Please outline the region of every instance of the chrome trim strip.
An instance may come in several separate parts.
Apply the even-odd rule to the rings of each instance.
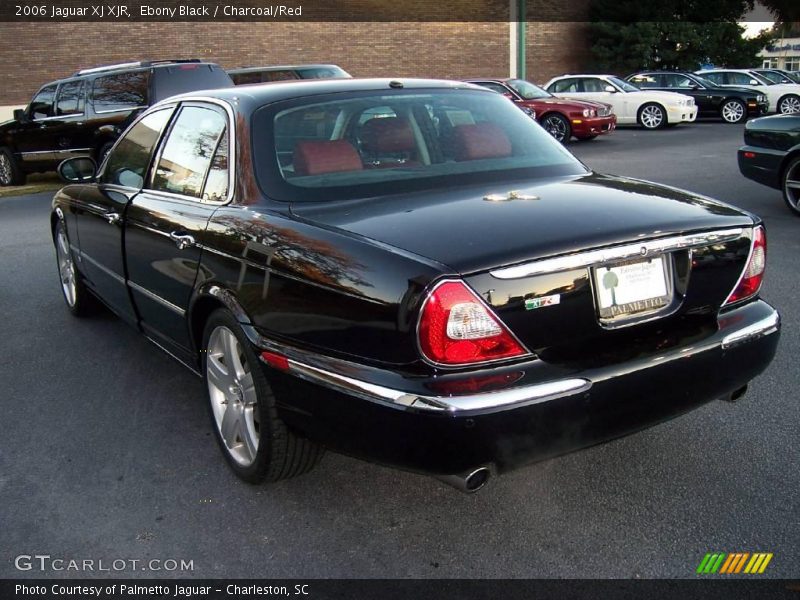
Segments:
[[[489,273],[495,278],[505,280],[522,278],[537,275],[573,270],[610,262],[676,250],[694,248],[736,239],[749,232],[747,228],[733,228],[729,229],[655,239],[575,253],[558,257],[534,261],[515,266],[493,270]]]
[[[159,296],[151,291],[129,280],[128,283],[129,287],[136,291],[153,300],[165,307],[181,316],[184,316],[186,311],[183,309]]]
[[[373,384],[289,359],[290,372],[303,379],[367,400],[393,405],[399,408],[404,407],[430,411],[456,413],[456,412],[506,408],[519,403],[540,403],[564,396],[586,392],[591,388],[592,382],[586,379],[578,378],[553,381],[535,385],[514,388],[507,390],[460,396],[436,396],[418,395]]]
[[[125,286],[125,279],[121,276],[99,262],[81,250],[78,250],[81,257],[86,260],[106,274],[111,277],[119,283]]]
[[[728,349],[753,340],[777,332],[780,326],[780,314],[776,311],[769,316],[757,322],[725,336],[722,341],[721,346],[723,350]]]

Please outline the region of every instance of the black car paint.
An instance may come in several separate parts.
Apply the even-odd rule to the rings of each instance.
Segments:
[[[760,103],[757,100],[759,93],[746,88],[714,86],[699,82],[694,74],[686,72],[664,71],[643,71],[629,75],[626,80],[635,84],[634,78],[638,76],[659,75],[679,75],[684,76],[696,83],[696,87],[682,88],[654,85],[642,86],[642,89],[675,92],[693,97],[698,108],[698,116],[705,117],[714,117],[719,116],[723,103],[730,99],[737,99],[744,103],[747,115],[751,117],[757,117],[767,112],[769,103],[765,101]]]
[[[741,388],[770,363],[778,342],[777,333],[726,351],[714,346],[731,327],[756,322],[773,309],[758,299],[719,313],[723,293],[734,286],[748,253],[735,244],[699,249],[693,273],[679,288],[686,297],[676,314],[646,325],[607,332],[594,321],[585,272],[505,282],[501,293],[490,294],[487,269],[587,248],[693,231],[756,225],[755,217],[703,197],[650,183],[592,174],[548,181],[514,182],[514,188],[532,193],[531,199],[492,204],[483,199],[486,189],[458,188],[436,198],[428,194],[392,197],[370,206],[351,201],[336,209],[271,201],[261,193],[246,162],[250,154],[249,115],[262,104],[296,95],[377,87],[389,81],[273,85],[212,93],[233,110],[239,166],[232,203],[217,205],[133,193],[102,184],[69,185],[53,198],[53,225],[61,212],[85,282],[110,306],[168,352],[195,370],[199,367],[203,321],[216,307],[230,308],[257,349],[278,347],[286,355],[368,382],[414,392],[447,396],[465,388],[500,390],[571,376],[592,377],[592,390],[554,401],[453,415],[375,403],[304,381],[264,366],[278,398],[279,414],[288,425],[337,450],[384,463],[429,473],[453,473],[479,465],[491,465],[499,471],[641,429]],[[416,321],[425,293],[437,279],[461,275],[492,304],[510,327],[522,330],[542,356],[471,368],[441,369],[422,361],[416,346]],[[514,298],[564,288],[566,297],[558,312],[536,314],[536,323],[553,317],[559,325],[534,334]],[[187,252],[169,243],[167,230],[191,232],[198,245]],[[557,329],[586,323],[588,330],[573,340]],[[406,87],[460,86],[438,82],[406,82]],[[91,247],[96,268],[92,271],[82,253]],[[121,222],[108,224],[104,217],[120,209]]]
[[[800,115],[774,115],[750,121],[746,125],[744,133],[744,145],[738,151],[737,158],[740,171],[744,176],[764,185],[778,189],[782,187],[782,176],[790,160],[800,154]]]

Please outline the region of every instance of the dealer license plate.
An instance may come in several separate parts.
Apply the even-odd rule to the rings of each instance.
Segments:
[[[659,309],[669,304],[672,298],[672,291],[668,276],[669,271],[666,262],[666,255],[649,259],[629,261],[621,264],[593,268],[594,284],[599,316],[605,319],[613,319]]]

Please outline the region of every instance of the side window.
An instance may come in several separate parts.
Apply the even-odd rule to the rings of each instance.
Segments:
[[[727,73],[728,83],[734,85],[749,85],[751,78],[749,75],[742,73]]]
[[[652,74],[639,74],[641,75],[636,75],[630,78],[630,82],[640,88],[644,89],[656,87],[660,87],[659,76]]]
[[[693,82],[686,77],[681,75],[675,74],[664,74],[663,79],[665,84],[664,87],[675,88],[690,88]]]
[[[498,93],[503,94],[510,94],[511,92],[503,86],[497,83],[491,82],[475,82],[479,85],[483,87],[491,90]]]
[[[724,73],[715,72],[713,73],[706,73],[701,76],[718,85],[722,85],[725,84]]]
[[[220,202],[226,200],[228,194],[229,172],[229,166],[228,151],[229,143],[227,134],[223,133],[220,138],[218,144],[211,162],[203,193],[203,199],[211,201]]]
[[[153,150],[172,112],[172,108],[167,108],[149,114],[131,128],[108,156],[101,179],[102,182],[136,188],[142,188]]]
[[[583,92],[596,93],[603,92],[605,88],[608,84],[604,81],[599,79],[593,78],[584,78],[583,81]]]
[[[564,79],[553,83],[548,89],[551,93],[573,93],[582,91],[579,86],[579,79]]]
[[[269,70],[261,73],[261,81],[264,82],[282,81],[289,80],[294,80],[298,79],[297,75],[293,71],[289,70]]]
[[[63,83],[59,88],[56,106],[56,115],[60,116],[69,115],[76,115],[83,114],[84,110],[84,82],[81,80]]]
[[[246,73],[232,74],[231,76],[233,80],[236,85],[241,85],[254,84],[261,83],[261,72],[244,72]]]
[[[95,112],[101,113],[128,110],[138,107],[147,106],[148,73],[144,71],[138,71],[98,77],[94,80],[92,91],[92,99]]]
[[[160,156],[153,180],[152,189],[177,194],[200,198],[206,177],[226,129],[226,119],[214,109],[195,106],[187,106],[182,108],[169,133]],[[219,158],[216,170],[219,171],[221,163],[227,165],[227,156]]]
[[[45,118],[53,116],[53,105],[57,85],[52,85],[41,89],[36,95],[31,102],[29,112],[30,118],[34,120]]]

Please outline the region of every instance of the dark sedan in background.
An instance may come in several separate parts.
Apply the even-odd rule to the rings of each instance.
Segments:
[[[779,314],[758,296],[765,270],[766,234],[759,218],[708,198],[646,182],[592,173],[524,113],[500,95],[464,82],[378,79],[269,84],[179,96],[150,108],[119,140],[97,172],[91,157],[62,162],[61,175],[71,182],[54,196],[51,223],[63,295],[73,314],[88,315],[97,297],[161,348],[205,378],[211,426],[230,468],[246,481],[278,480],[308,471],[326,447],[369,460],[438,476],[466,492],[482,487],[489,475],[639,430],[719,398],[736,399],[773,358],[779,337]]]
[[[774,188],[782,190],[785,203],[795,215],[800,216],[800,115],[775,115],[754,120],[747,123],[744,134],[745,145],[738,150],[738,163],[740,171],[745,177]]]
[[[568,142],[573,136],[579,140],[590,140],[613,131],[617,120],[609,104],[594,101],[559,98],[530,82],[519,79],[507,79],[475,78],[466,81],[495,91],[509,98],[518,106],[530,109],[534,112],[539,123],[556,139],[561,142]]]
[[[745,121],[749,117],[757,117],[767,112],[768,106],[767,96],[750,89],[718,86],[710,81],[692,73],[669,71],[644,71],[627,76],[626,80],[643,89],[651,89],[676,92],[693,97],[698,107],[698,117],[720,117],[724,122],[737,123]]]

